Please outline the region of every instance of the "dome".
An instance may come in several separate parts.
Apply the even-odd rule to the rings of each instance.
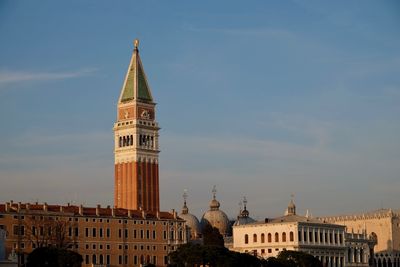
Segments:
[[[201,233],[201,229],[199,221],[195,215],[189,213],[183,214],[183,213],[178,216],[186,221],[186,225],[189,227],[190,233],[190,239],[196,239]]]
[[[223,211],[219,210],[210,210],[206,212],[205,212],[202,218],[201,223],[201,224],[204,230],[205,225],[209,224],[213,227],[217,228],[222,235],[224,236],[228,235],[230,226],[228,217],[227,216]]]
[[[217,228],[222,235],[225,236],[229,234],[230,232],[230,224],[229,220],[227,216],[223,211],[219,209],[220,205],[219,201],[216,200],[216,190],[214,186],[213,193],[213,198],[210,202],[210,210],[204,213],[204,214],[201,221],[201,225],[203,229],[208,224],[209,224],[213,227]]]
[[[244,209],[240,211],[236,221],[234,223],[235,227],[237,225],[243,225],[255,222],[255,220],[250,217],[249,216],[249,212],[247,209],[247,201],[245,197],[244,197],[243,201],[244,207]]]
[[[187,196],[186,189],[183,195],[184,201],[184,206],[183,206],[181,214],[178,216],[186,221],[186,226],[189,228],[190,232],[190,239],[197,239],[201,234],[201,229],[199,221],[195,215],[189,213],[189,210],[186,203]]]

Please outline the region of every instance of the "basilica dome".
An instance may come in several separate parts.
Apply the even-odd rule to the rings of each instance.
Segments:
[[[250,214],[249,211],[247,209],[247,201],[245,197],[244,198],[243,200],[244,208],[243,210],[241,209],[238,216],[236,221],[234,222],[234,226],[239,225],[243,225],[255,222],[255,220],[248,215]]]
[[[181,214],[178,216],[186,221],[186,226],[189,228],[190,232],[190,239],[196,239],[200,237],[201,235],[201,229],[199,221],[196,216],[190,213],[189,214],[189,210],[186,204],[186,198],[187,196],[186,191],[183,196],[184,196],[184,206],[183,206]]]
[[[213,192],[213,198],[210,202],[210,210],[204,213],[204,214],[201,221],[201,225],[203,229],[208,224],[218,229],[220,233],[224,236],[227,236],[230,232],[230,224],[229,220],[227,216],[223,211],[219,209],[220,205],[220,204],[216,199],[216,191],[214,187]]]

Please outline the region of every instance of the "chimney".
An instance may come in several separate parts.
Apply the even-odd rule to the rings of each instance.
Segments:
[[[5,211],[8,212],[9,212],[10,207],[10,203],[8,202],[6,202],[5,207]]]
[[[17,208],[19,213],[21,210],[21,202],[18,202]]]
[[[100,210],[101,206],[99,203],[96,208],[96,216],[100,216]]]
[[[157,209],[156,215],[157,219],[160,219],[160,213]]]
[[[142,210],[142,218],[145,219],[146,219],[146,214],[144,210]]]
[[[172,212],[174,219],[177,219],[177,211],[176,213],[175,209],[173,209]]]
[[[30,209],[30,203],[27,203],[25,204],[26,210],[27,211],[31,210]]]
[[[112,217],[115,217],[115,208],[112,208]]]
[[[64,211],[62,204],[60,207],[60,212],[63,213]]]
[[[46,201],[43,205],[43,209],[46,213],[48,210],[48,205]]]
[[[83,206],[82,203],[79,207],[79,215],[83,216]]]
[[[132,218],[131,210],[128,210],[128,217],[131,218]]]

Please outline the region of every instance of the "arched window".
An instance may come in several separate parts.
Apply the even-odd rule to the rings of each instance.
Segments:
[[[248,244],[248,234],[245,234],[245,244]]]
[[[268,233],[268,243],[271,243],[272,241],[272,237],[271,233]]]
[[[255,234],[253,234],[253,241],[254,243],[257,242],[257,235]]]
[[[127,146],[126,145],[126,137],[124,135],[123,140],[123,147]]]
[[[275,242],[279,242],[279,234],[277,233],[275,233]]]
[[[96,255],[92,255],[92,264],[96,264]]]
[[[122,147],[122,137],[119,137],[119,147]]]
[[[294,234],[291,230],[290,235],[290,241],[293,242],[294,240]]]
[[[99,264],[103,265],[102,264],[104,263],[103,256],[104,255],[100,255],[99,258]]]
[[[282,242],[286,242],[286,234],[284,231],[282,234]]]
[[[133,135],[131,135],[130,138],[130,144],[132,147],[133,143]]]
[[[261,235],[261,243],[265,243],[265,236],[263,232]]]

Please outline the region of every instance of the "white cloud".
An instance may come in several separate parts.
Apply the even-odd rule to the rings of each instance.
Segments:
[[[0,70],[0,85],[3,84],[39,81],[45,81],[58,80],[74,78],[83,76],[88,75],[96,71],[96,69],[92,68],[81,69],[76,71],[62,72],[40,72],[18,71]]]

